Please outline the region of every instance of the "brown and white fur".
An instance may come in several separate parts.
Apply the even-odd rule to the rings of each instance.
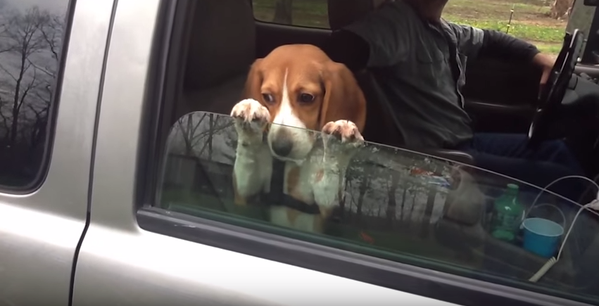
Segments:
[[[366,120],[366,102],[363,94],[351,72],[345,65],[333,62],[323,51],[313,45],[284,45],[275,49],[265,57],[257,60],[253,63],[246,82],[242,100],[233,107],[231,114],[236,120],[238,143],[233,175],[236,203],[244,205],[249,197],[262,193],[268,193],[271,185],[273,157],[285,162],[284,193],[307,204],[319,206],[320,214],[309,214],[281,205],[270,206],[270,221],[275,224],[312,232],[322,232],[324,223],[339,203],[344,187],[345,172],[352,156],[364,140],[361,134]],[[316,141],[317,135],[309,130],[321,131],[325,134],[322,141]],[[267,136],[263,142],[264,132]]]

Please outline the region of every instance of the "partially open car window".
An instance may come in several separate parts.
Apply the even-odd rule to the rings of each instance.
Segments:
[[[443,17],[449,21],[485,29],[495,30],[509,34],[534,44],[543,52],[556,55],[560,50],[563,39],[564,31],[568,25],[569,17],[576,15],[575,19],[581,21],[575,26],[582,29],[588,34],[587,26],[591,23],[594,8],[582,6],[582,0],[577,6],[578,12],[572,12],[573,0],[543,1],[529,1],[518,3],[511,1],[487,1],[483,2],[470,0],[449,1],[443,13]],[[574,29],[570,28],[570,32]]]
[[[285,205],[286,197],[278,202],[264,194],[243,205],[235,204],[234,169],[238,137],[232,119],[227,115],[240,100],[252,63],[282,44],[306,43],[318,46],[329,37],[329,31],[309,29],[304,26],[328,28],[330,14],[333,26],[340,11],[327,11],[327,0],[297,1],[273,0],[234,1],[189,1],[190,7],[183,9],[178,40],[174,39],[168,67],[175,71],[185,70],[184,82],[176,76],[167,77],[165,92],[177,92],[162,99],[160,133],[148,141],[159,141],[146,151],[156,155],[151,160],[161,168],[143,177],[147,185],[143,205],[138,212],[139,224],[144,229],[211,246],[385,287],[464,305],[483,305],[488,301],[502,300],[511,305],[566,305],[555,297],[592,304],[599,304],[599,267],[595,264],[599,254],[598,217],[590,211],[583,211],[573,227],[572,221],[580,206],[538,187],[485,170],[407,150],[369,142],[351,160],[338,209],[321,234],[275,225],[268,214],[272,205]],[[527,133],[537,99],[539,81],[536,69],[527,65],[468,57],[463,108],[472,115],[473,130],[483,133]],[[489,1],[451,0],[447,10],[449,20],[494,29],[498,19],[506,6],[505,22],[509,20],[509,5],[500,1]],[[377,114],[369,108],[382,100],[381,89],[399,86],[400,81],[383,74],[372,76],[361,71],[354,74],[368,101],[368,114]],[[534,7],[542,6],[541,1],[533,1],[529,4],[516,4],[511,25],[526,25],[523,9],[532,17]],[[559,259],[545,274],[538,273],[551,257],[557,255],[570,227],[572,228]],[[555,21],[561,28],[552,26],[549,52],[554,49],[556,35],[563,35],[564,21]],[[546,34],[532,33],[533,24],[526,29],[508,30],[512,34]],[[284,18],[275,16],[283,4],[290,4]],[[378,123],[385,121],[381,112],[366,121]],[[395,134],[385,125],[379,134]],[[320,142],[328,137],[312,130]],[[469,20],[468,12],[481,13]],[[539,42],[528,36],[518,36],[529,41]],[[413,140],[427,136],[414,133]],[[406,80],[413,80],[414,76],[408,73]],[[364,135],[367,142],[375,138]],[[540,47],[549,46],[542,41]]]
[[[599,240],[595,234],[599,229],[595,214],[585,211],[578,217],[558,262],[536,282],[530,280],[560,248],[560,240],[567,231],[578,208],[574,203],[533,186],[482,170],[410,151],[367,142],[352,160],[346,175],[345,196],[335,217],[328,221],[323,234],[297,231],[269,223],[268,208],[272,205],[283,205],[265,200],[243,205],[235,205],[232,179],[237,143],[237,135],[232,117],[206,112],[194,112],[181,117],[173,126],[169,136],[156,206],[167,210],[228,223],[389,260],[576,300],[599,302],[599,293],[594,289],[599,280],[593,264],[599,256]],[[327,137],[315,131],[318,136],[317,144]]]

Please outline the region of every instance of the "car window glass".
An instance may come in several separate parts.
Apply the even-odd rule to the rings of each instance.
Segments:
[[[566,31],[571,33],[574,29],[578,29],[583,32],[586,39],[583,45],[582,49],[585,50],[586,48],[587,39],[595,39],[596,35],[591,36],[591,26],[593,19],[595,13],[596,7],[592,6],[585,6],[583,0],[579,0],[574,2],[568,20],[568,25]]]
[[[485,29],[496,30],[507,33],[535,44],[541,51],[557,55],[560,51],[565,30],[572,12],[571,8],[574,0],[568,0],[546,1],[542,0],[526,1],[490,1],[462,0],[453,0],[448,2],[443,17],[449,21]],[[592,18],[586,18],[582,23],[590,25]]]
[[[574,203],[530,185],[482,170],[410,151],[367,142],[352,160],[345,177],[347,182],[335,216],[328,221],[322,234],[277,226],[269,222],[269,206],[288,204],[284,198],[279,204],[261,200],[237,206],[234,201],[233,168],[236,156],[237,136],[232,117],[206,112],[193,112],[181,117],[171,128],[156,206],[165,209],[220,221],[391,260],[455,274],[573,299],[585,299],[599,302],[599,269],[594,263],[599,255],[599,238],[593,234],[599,231],[596,215],[586,211],[580,214],[565,245],[559,262],[536,282],[529,281],[557,251],[579,207]],[[331,136],[318,134],[317,145]],[[531,211],[531,206],[539,194],[537,204]]]
[[[253,9],[255,18],[260,21],[279,24],[322,28],[329,28],[329,24],[327,10],[327,0],[304,0],[300,1],[296,0],[252,0]]]
[[[0,185],[19,188],[31,185],[40,173],[49,134],[48,121],[56,87],[60,56],[62,49],[68,0],[30,0],[26,1],[0,0]]]

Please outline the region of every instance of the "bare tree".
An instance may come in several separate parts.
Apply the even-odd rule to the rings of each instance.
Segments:
[[[567,19],[570,14],[572,7],[574,3],[574,0],[554,0],[554,1],[551,7],[550,14],[551,17],[557,19]]]
[[[207,113],[189,113],[178,120],[176,124],[176,133],[180,133],[181,137],[176,137],[183,141],[183,153],[184,155],[201,157],[207,148],[208,150],[208,159],[212,159],[212,156],[214,135],[228,128],[232,124],[225,117]],[[208,118],[208,123],[204,120]]]
[[[202,132],[198,132],[198,129],[207,115],[208,114],[203,114],[199,120],[194,120],[194,113],[190,113],[180,118],[177,122],[176,126],[178,130],[182,135],[181,139],[183,140],[184,146],[184,155],[194,155],[193,151],[199,140],[204,134]]]
[[[363,213],[364,198],[367,192],[370,188],[371,182],[371,177],[372,173],[369,171],[364,171],[364,165],[361,165],[360,170],[361,175],[357,176],[360,183],[358,189],[359,192],[357,201],[356,214],[356,219],[357,224],[360,224]]]
[[[41,10],[37,7],[32,7],[23,12],[4,8],[0,14],[0,119],[2,123],[0,127],[0,142],[4,151],[2,155],[15,157],[24,154],[31,156],[43,141],[45,134],[49,107],[56,78],[64,22],[60,16]],[[17,168],[22,167],[13,158],[9,158],[13,167]],[[0,1],[0,7],[4,3]]]
[[[397,211],[396,195],[396,191],[398,187],[400,175],[397,171],[390,170],[390,183],[388,189],[388,201],[386,215],[388,228],[391,229],[393,228],[393,221],[395,220]]]

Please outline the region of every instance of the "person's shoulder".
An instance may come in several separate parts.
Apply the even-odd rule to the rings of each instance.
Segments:
[[[385,0],[378,6],[373,10],[372,14],[381,14],[398,17],[413,19],[417,19],[417,16],[412,7],[404,1],[400,0]]]
[[[405,57],[411,45],[411,41],[418,36],[414,34],[415,25],[414,18],[409,15],[412,8],[407,6],[402,0],[398,0],[392,1],[388,0],[362,18],[343,28],[343,30],[355,34],[367,43],[370,48],[368,67],[381,67],[394,65]]]
[[[472,53],[474,50],[478,49],[483,42],[485,33],[482,29],[468,25],[466,25],[450,22],[442,18],[442,23],[445,28],[448,29],[450,36],[453,36],[462,52]]]

